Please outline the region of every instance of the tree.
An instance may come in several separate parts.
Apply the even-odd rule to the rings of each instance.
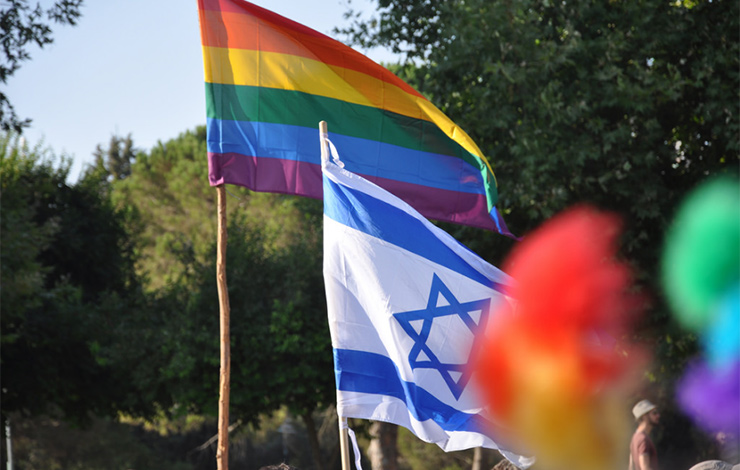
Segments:
[[[316,201],[291,197],[284,202],[295,207],[295,215],[302,220],[291,229],[290,236],[280,254],[282,288],[278,298],[274,300],[270,328],[274,342],[272,354],[281,372],[274,377],[279,387],[275,397],[277,403],[287,406],[291,413],[301,417],[307,430],[315,468],[319,470],[326,467],[326,458],[322,453],[313,417],[314,412],[321,407],[331,404],[335,398],[335,387],[333,373],[333,358],[326,314],[326,301],[322,270],[322,206]]]
[[[29,59],[28,44],[35,43],[41,48],[53,42],[52,33],[50,23],[75,25],[81,14],[82,0],[56,0],[51,8],[43,10],[38,2],[33,9],[29,4],[28,0],[8,0],[0,13],[0,25],[2,29],[2,44],[5,60],[0,66],[0,81],[7,84],[7,80],[20,67],[22,62]],[[4,131],[14,130],[19,133],[31,123],[30,119],[22,119],[17,116],[14,108],[5,94],[0,92],[0,124]]]
[[[636,336],[654,346],[657,358],[651,377],[669,407],[671,383],[696,348],[696,339],[676,327],[661,296],[659,262],[663,237],[678,204],[687,192],[709,176],[724,173],[738,175],[740,91],[740,3],[723,0],[708,1],[570,2],[540,0],[431,2],[424,0],[379,0],[377,16],[359,20],[344,33],[362,47],[384,46],[405,54],[407,61],[393,70],[420,90],[473,137],[491,161],[500,185],[500,206],[511,229],[522,236],[560,210],[583,201],[623,215],[625,227],[621,251],[635,267],[638,284],[654,301]],[[444,227],[489,261],[499,264],[514,242],[468,228]]]
[[[216,233],[216,209],[214,191],[207,181],[206,136],[205,126],[201,126],[166,142],[160,142],[148,152],[139,152],[133,160],[129,176],[112,182],[112,197],[118,208],[137,214],[131,221],[137,223],[128,230],[139,234],[141,244],[137,264],[138,273],[149,277],[148,290],[153,291],[187,274],[182,270],[201,265],[211,254],[209,250]],[[237,188],[229,188],[230,192],[238,197],[247,193]],[[240,208],[238,204],[228,204],[230,213]],[[119,150],[120,140],[111,145],[112,150]],[[98,165],[89,168],[90,172],[97,172]]]
[[[313,411],[334,400],[333,361],[327,323],[321,263],[321,204],[316,201],[280,195],[250,192],[243,188],[228,187],[228,235],[227,272],[231,310],[232,363],[230,415],[246,423],[257,423],[261,414],[270,413],[284,406],[293,414],[302,418],[311,438],[317,469],[323,459],[313,423]],[[120,208],[139,215],[135,221],[142,234],[140,272],[149,278],[148,291],[167,307],[168,317],[162,327],[162,355],[167,362],[163,374],[178,409],[213,415],[217,412],[219,356],[219,336],[218,295],[216,285],[216,226],[215,190],[208,185],[204,126],[137,155],[128,178],[112,182],[112,196]]]
[[[285,405],[292,414],[303,418],[312,445],[316,468],[323,468],[323,460],[312,415],[319,406],[332,403],[334,395],[331,347],[326,317],[321,274],[320,239],[317,235],[302,236],[293,244],[282,246],[276,244],[277,237],[260,227],[247,224],[245,220],[235,216],[228,229],[229,237],[227,269],[231,317],[231,388],[230,413],[234,420],[257,424],[261,414],[270,414]],[[170,345],[171,366],[166,369],[173,383],[175,402],[195,413],[216,414],[219,369],[218,294],[215,281],[216,263],[213,257],[199,268],[187,271],[195,273],[189,282],[169,285],[183,302],[182,313],[173,312]]]
[[[94,172],[98,173],[107,180],[116,181],[124,179],[131,174],[131,168],[132,164],[135,160],[136,153],[130,133],[126,137],[112,136],[107,150],[103,150],[102,146],[99,143],[93,153],[94,163],[87,171],[89,173]]]
[[[134,411],[140,414],[152,413],[154,403],[144,401],[131,378],[131,362],[122,368],[123,356],[111,356],[105,352],[120,344],[118,334],[144,303],[134,269],[132,244],[124,227],[125,214],[115,209],[96,181],[84,179],[71,187],[66,183],[69,167],[68,160],[57,164],[50,152],[18,145],[17,137],[5,134],[0,142],[0,168],[2,176],[2,217],[0,221],[2,276],[1,304],[3,389],[2,414],[19,413],[56,416],[72,422],[85,423],[91,415],[110,416],[121,410]]]
[[[396,470],[399,468],[398,463],[398,455],[397,440],[398,426],[394,424],[378,421],[376,421],[371,424],[370,430],[371,440],[367,451],[372,470]]]

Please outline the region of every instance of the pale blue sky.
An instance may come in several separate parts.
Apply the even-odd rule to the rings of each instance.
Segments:
[[[196,0],[86,0],[78,26],[54,26],[54,43],[42,49],[31,47],[31,57],[8,81],[5,90],[20,117],[33,119],[32,126],[23,133],[30,145],[42,141],[58,155],[65,154],[74,158],[70,178],[74,183],[85,165],[92,161],[92,153],[98,143],[106,146],[112,134],[123,135],[131,134],[137,147],[146,150],[200,124],[205,124],[205,105],[202,62]],[[347,24],[342,15],[347,9],[347,0],[255,0],[254,3],[329,35],[334,27]],[[375,61],[393,61],[393,55],[383,50],[363,51]],[[374,4],[369,0],[352,0],[352,7],[372,13]]]

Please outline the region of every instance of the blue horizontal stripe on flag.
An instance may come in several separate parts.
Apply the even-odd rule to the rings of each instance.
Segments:
[[[411,415],[419,421],[432,420],[446,431],[463,431],[485,433],[490,427],[482,416],[463,412],[441,401],[424,389],[412,382],[408,382],[401,379],[397,368],[391,359],[380,354],[344,349],[334,349],[335,377],[338,390],[352,392],[390,396],[405,402]]]
[[[503,286],[490,279],[474,268],[458,254],[449,247],[424,225],[422,221],[412,216],[397,207],[380,200],[365,193],[334,182],[324,176],[324,212],[326,216],[340,223],[397,246],[443,266],[483,285],[500,292],[504,292]],[[477,257],[472,251],[460,244],[466,250]]]
[[[358,174],[384,178],[441,189],[476,194],[485,194],[480,172],[459,158],[425,152],[370,140],[330,133],[331,140],[340,151],[347,170]],[[215,153],[235,153],[248,156],[293,160],[317,164],[321,163],[318,125],[314,128],[281,124],[223,120],[208,118],[207,123],[207,151]]]

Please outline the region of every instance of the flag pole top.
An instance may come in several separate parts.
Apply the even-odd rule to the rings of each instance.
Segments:
[[[321,160],[322,166],[326,165],[329,161],[329,153],[330,155],[328,136],[328,127],[326,121],[323,120],[319,122],[320,140],[321,156]]]

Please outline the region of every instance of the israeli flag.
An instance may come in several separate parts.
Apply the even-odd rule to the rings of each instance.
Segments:
[[[483,405],[471,384],[471,375],[466,365],[483,338],[497,304],[508,301],[503,288],[512,281],[507,275],[482,259],[424,218],[407,204],[374,184],[341,168],[334,161],[324,161],[323,166],[324,222],[324,272],[330,328],[334,353],[338,415],[344,418],[359,418],[394,423],[410,430],[424,441],[437,444],[446,452],[481,446],[497,449],[507,458],[521,467],[528,467],[533,461],[502,449],[489,437],[491,426],[482,415]]]

